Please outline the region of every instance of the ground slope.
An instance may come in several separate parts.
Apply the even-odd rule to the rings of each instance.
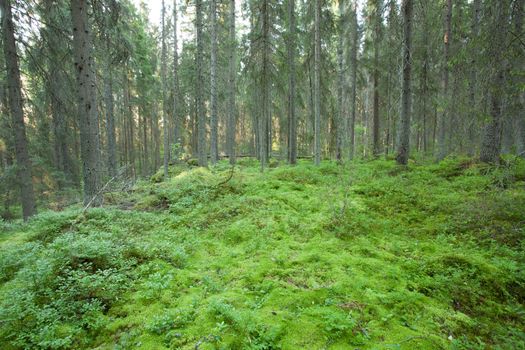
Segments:
[[[295,167],[281,166],[260,174],[254,160],[243,160],[232,174],[225,163],[211,170],[173,166],[170,181],[161,182],[161,174],[137,185],[129,194],[117,191],[106,196],[106,208],[90,210],[83,215],[76,207],[60,213],[47,212],[27,223],[0,224],[0,342],[2,349],[30,348],[35,349],[88,348],[107,349],[525,349],[524,267],[525,163],[512,158],[499,168],[486,167],[468,159],[449,159],[438,165],[411,164],[407,169],[386,161],[358,162],[343,167],[325,162],[318,168],[304,162]]]

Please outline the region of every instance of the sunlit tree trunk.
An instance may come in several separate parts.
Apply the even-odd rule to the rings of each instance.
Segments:
[[[197,71],[196,82],[196,91],[197,123],[197,137],[198,159],[199,166],[207,166],[206,130],[206,122],[205,107],[203,93],[204,88],[203,79],[203,64],[204,46],[202,20],[203,15],[202,6],[202,0],[195,0],[196,12],[196,18],[195,22],[197,37],[196,64]]]

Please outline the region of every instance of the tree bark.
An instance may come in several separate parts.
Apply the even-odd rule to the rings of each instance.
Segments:
[[[17,173],[20,189],[23,217],[25,221],[32,215],[36,214],[36,206],[32,180],[31,164],[28,151],[28,144],[25,127],[23,111],[23,103],[19,65],[14,34],[14,26],[12,16],[11,4],[9,0],[1,0],[1,8],[3,13],[2,26],[5,60],[7,71],[7,78],[9,107],[11,115],[15,147],[15,154],[17,165]]]
[[[236,23],[235,4],[235,0],[230,0],[230,15],[229,39],[230,43],[229,64],[229,95],[228,106],[229,108],[227,120],[226,140],[227,152],[230,164],[234,165],[236,160],[235,151],[236,121],[237,110],[236,109],[236,52],[237,48],[236,41]]]
[[[162,15],[161,22],[162,28],[161,69],[162,90],[163,110],[163,118],[162,122],[163,126],[163,136],[164,158],[163,166],[164,178],[168,180],[169,174],[168,170],[169,164],[170,152],[168,122],[168,112],[167,89],[167,49],[166,38],[167,34],[166,23],[166,15],[165,0],[162,0]]]
[[[295,100],[296,96],[296,64],[295,60],[296,48],[296,31],[295,8],[295,0],[288,0],[289,33],[289,38],[287,48],[289,73],[288,88],[289,88],[288,95],[288,162],[293,165],[297,163],[297,125]]]
[[[350,160],[354,158],[355,150],[355,132],[356,110],[357,84],[357,56],[359,41],[359,33],[357,17],[357,0],[353,0],[353,7],[351,15],[352,17],[352,36],[351,61],[350,65],[351,71],[351,80],[350,103],[349,140],[349,158]]]
[[[210,0],[210,7],[211,29],[211,49],[210,86],[211,90],[210,103],[210,111],[211,115],[210,122],[210,144],[211,162],[213,166],[218,162],[218,130],[217,87],[217,12],[217,7],[216,0]]]
[[[373,124],[372,128],[373,150],[373,156],[376,157],[380,154],[381,150],[380,143],[380,127],[379,94],[379,54],[381,30],[382,16],[382,4],[380,0],[375,0],[374,29],[374,41],[373,86]]]
[[[321,47],[320,32],[320,24],[321,0],[315,0],[314,6],[315,6],[314,35],[314,114],[314,159],[315,165],[319,165],[321,158],[321,133],[320,126],[321,128],[320,113],[321,108],[320,93],[320,56]]]
[[[196,83],[197,115],[197,134],[198,162],[200,166],[207,167],[206,133],[206,122],[205,107],[203,95],[204,84],[203,83],[203,55],[204,49],[202,21],[203,14],[202,9],[202,0],[195,0],[196,8],[196,18],[195,22],[197,37],[196,65],[197,71]]]
[[[491,120],[486,127],[481,147],[480,160],[487,163],[498,164],[500,159],[502,136],[502,123],[503,121],[502,108],[504,92],[505,77],[507,69],[507,62],[503,52],[506,48],[506,34],[508,26],[507,0],[499,0],[491,4],[493,11],[493,16],[492,31],[493,33],[490,52],[492,73],[492,79],[490,89],[490,110]]]
[[[448,152],[448,148],[446,142],[446,131],[448,122],[450,117],[449,114],[450,107],[449,106],[450,102],[449,93],[449,57],[450,55],[449,50],[451,38],[451,30],[452,8],[452,0],[447,0],[447,4],[445,18],[444,50],[443,72],[442,85],[442,99],[444,103],[444,108],[439,121],[438,132],[438,160],[441,160],[445,158]]]
[[[400,130],[398,146],[398,153],[396,159],[398,164],[407,165],[409,154],[410,128],[411,110],[411,57],[412,27],[413,5],[412,0],[403,0],[402,9],[404,24],[403,57],[403,74],[401,105],[400,126]]]
[[[99,129],[96,97],[97,93],[96,88],[91,27],[88,20],[89,2],[85,0],[71,0],[71,7],[73,26],[73,44],[78,90],[78,114],[80,133],[80,148],[83,174],[84,196],[84,204],[86,205],[91,202],[91,206],[96,206],[101,204],[101,199],[98,194],[100,184],[99,163]]]
[[[178,51],[178,39],[177,35],[178,21],[177,0],[173,0],[173,34],[174,36],[173,49],[173,114],[174,128],[173,132],[174,136],[174,142],[176,146],[173,156],[175,160],[178,160],[182,146],[182,141],[181,137],[182,133],[182,122],[180,119],[179,111],[180,97],[179,76],[178,71],[179,62]]]
[[[344,121],[345,121],[343,102],[344,94],[344,58],[343,54],[344,36],[344,0],[339,0],[339,32],[337,53],[338,59],[338,90],[337,94],[338,108],[338,114],[336,126],[336,158],[338,162],[342,162]]]

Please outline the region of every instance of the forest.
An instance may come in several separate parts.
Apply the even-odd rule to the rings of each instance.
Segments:
[[[525,31],[522,0],[0,0],[0,349],[268,349],[525,349]]]

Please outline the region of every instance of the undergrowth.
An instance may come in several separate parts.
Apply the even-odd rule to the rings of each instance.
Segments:
[[[343,166],[327,162],[318,167],[305,162],[295,166],[278,166],[260,174],[255,160],[243,159],[232,173],[225,162],[209,170],[185,165],[172,166],[167,182],[160,171],[148,181],[139,182],[129,194],[109,193],[105,197],[106,208],[89,210],[83,215],[75,206],[60,212],[44,212],[28,223],[0,221],[0,349],[455,349],[525,349],[525,281],[524,260],[525,194],[525,161],[509,157],[498,167],[489,167],[471,159],[449,158],[439,164],[415,164],[401,168],[390,161],[356,162]]]

